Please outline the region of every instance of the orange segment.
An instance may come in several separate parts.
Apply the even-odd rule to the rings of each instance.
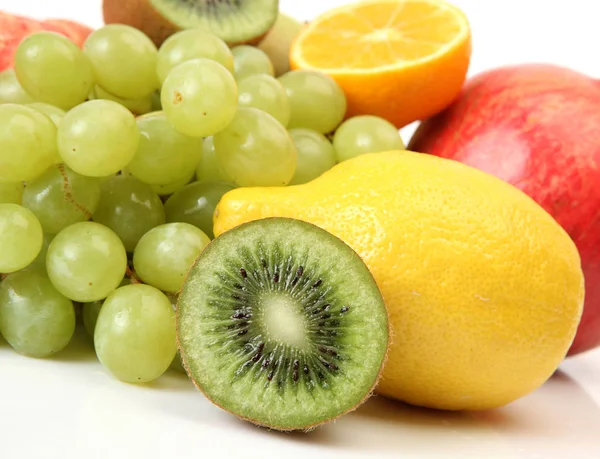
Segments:
[[[430,116],[441,110],[456,97],[465,79],[470,59],[471,43],[470,28],[466,17],[459,9],[441,0],[371,0],[334,9],[317,18],[307,26],[294,43],[290,58],[293,68],[318,70],[328,74],[337,80],[347,94],[349,105],[349,115],[370,114],[381,116],[401,127],[413,121]]]

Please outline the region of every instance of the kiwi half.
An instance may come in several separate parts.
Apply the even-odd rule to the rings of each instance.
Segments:
[[[200,28],[215,34],[231,45],[245,43],[254,44],[259,42],[271,28],[277,19],[279,2],[275,0],[103,0],[104,22],[126,24],[144,31],[159,47],[167,37],[180,30],[190,28]]]
[[[192,267],[179,297],[177,312],[177,328],[178,344],[184,367],[194,383],[213,403],[245,420],[277,430],[307,430],[336,418],[356,408],[370,395],[378,380],[386,355],[389,335],[387,314],[381,294],[368,268],[352,249],[333,235],[311,224],[288,218],[268,218],[241,225],[219,236],[204,250]]]

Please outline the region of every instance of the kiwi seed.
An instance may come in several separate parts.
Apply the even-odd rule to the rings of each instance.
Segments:
[[[311,224],[287,218],[269,218],[241,225],[216,238],[201,254],[192,268],[180,294],[177,310],[178,344],[184,367],[195,384],[213,403],[253,423],[279,430],[311,429],[356,408],[370,395],[380,375],[388,345],[388,317],[381,294],[367,267],[353,250],[331,234]]]

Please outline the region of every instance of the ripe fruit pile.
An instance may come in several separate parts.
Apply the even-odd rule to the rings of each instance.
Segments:
[[[572,341],[581,315],[583,280],[577,248],[552,217],[517,188],[457,162],[405,151],[397,127],[437,112],[457,96],[465,77],[470,57],[470,29],[463,12],[440,0],[378,0],[358,3],[326,13],[306,27],[277,13],[277,0],[250,0],[234,7],[228,2],[198,0],[193,8],[161,0],[105,0],[105,19],[131,24],[109,24],[76,43],[63,35],[39,29],[22,40],[9,40],[10,59],[0,81],[0,332],[18,353],[35,357],[52,356],[70,343],[79,309],[100,361],[115,377],[127,382],[152,382],[170,367],[184,369],[196,385],[217,405],[257,424],[284,430],[312,428],[356,408],[377,387],[382,394],[418,405],[447,409],[478,409],[502,406],[537,388],[555,371]],[[260,47],[250,46],[266,35]]]
[[[367,152],[404,148],[398,131],[387,121],[371,116],[350,118],[335,132],[346,116],[346,98],[332,78],[312,71],[292,71],[275,78],[273,64],[266,53],[248,44],[231,48],[217,36],[195,28],[178,32],[158,47],[142,32],[129,26],[112,24],[92,32],[81,49],[66,37],[52,32],[31,33],[16,48],[14,67],[0,75],[0,226],[0,273],[5,277],[0,285],[0,332],[20,354],[45,358],[68,345],[75,328],[75,305],[82,304],[84,322],[93,339],[100,362],[117,377],[128,382],[148,382],[160,376],[177,357],[173,305],[191,267],[212,237],[212,215],[221,195],[238,186],[281,186],[308,182],[343,160]],[[380,371],[377,358],[360,398],[367,394]],[[333,133],[333,144],[325,135]]]
[[[558,223],[528,196],[497,178],[457,162],[425,154],[403,151],[362,155],[337,165],[315,180],[299,186],[282,188],[238,188],[226,194],[217,206],[214,230],[217,238],[248,222],[274,217],[295,218],[314,224],[340,238],[356,251],[369,268],[384,298],[393,335],[377,392],[415,405],[454,410],[495,408],[511,402],[537,388],[550,377],[564,357],[574,336],[581,316],[584,290],[580,259],[575,245]]]

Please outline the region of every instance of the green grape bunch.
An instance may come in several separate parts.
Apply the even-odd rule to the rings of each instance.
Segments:
[[[346,100],[342,90],[331,78],[316,72],[293,71],[275,78],[274,66],[266,52],[249,45],[229,47],[220,37],[199,29],[177,31],[158,48],[143,32],[125,25],[111,23],[92,32],[81,48],[62,35],[51,32],[32,33],[17,46],[13,69],[0,72],[0,333],[17,353],[37,358],[50,358],[75,342],[76,310],[81,307],[82,320],[101,364],[116,378],[131,383],[149,383],[180,364],[176,346],[175,310],[170,299],[176,298],[194,262],[214,238],[212,217],[221,198],[233,188],[247,186],[293,186],[311,181],[347,157],[363,153],[367,149],[399,144],[387,125],[376,120],[357,120],[353,129],[344,128],[331,144],[328,138],[345,119]],[[359,145],[358,135],[371,138],[371,146]]]

